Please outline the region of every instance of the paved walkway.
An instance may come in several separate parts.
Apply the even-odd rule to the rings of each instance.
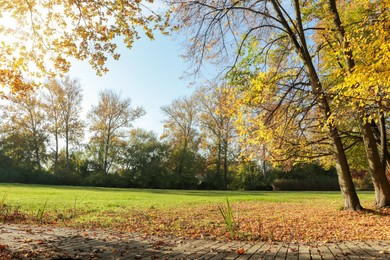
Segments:
[[[0,225],[0,259],[7,259],[214,259],[319,259],[390,259],[390,241],[375,241],[332,243],[299,243],[277,242],[273,243],[263,242],[254,243],[234,241],[228,242],[204,240],[188,240],[177,238],[173,239],[153,237],[144,237],[132,234],[108,234],[102,231],[79,231],[65,228],[35,227],[12,225]]]

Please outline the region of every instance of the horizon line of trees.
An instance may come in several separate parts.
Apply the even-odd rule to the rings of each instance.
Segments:
[[[155,132],[132,127],[133,122],[145,114],[143,107],[132,108],[130,99],[108,89],[100,92],[98,103],[89,109],[86,119],[82,118],[82,91],[80,81],[66,76],[62,79],[48,81],[44,87],[33,92],[26,92],[21,95],[10,95],[1,107],[2,113],[0,131],[0,152],[1,160],[0,181],[35,183],[122,187],[193,189],[247,189],[251,190],[290,189],[301,189],[338,190],[334,169],[325,170],[318,165],[318,161],[300,163],[295,166],[273,168],[269,162],[259,159],[246,159],[248,147],[237,134],[236,119],[230,115],[229,87],[225,84],[219,87],[214,84],[196,89],[190,97],[182,97],[161,108],[165,116],[163,133],[159,138]],[[316,185],[312,183],[316,177],[327,183],[330,177],[330,185]],[[261,155],[264,150],[250,151]],[[298,184],[289,180],[298,178]],[[365,189],[371,187],[365,183]]]

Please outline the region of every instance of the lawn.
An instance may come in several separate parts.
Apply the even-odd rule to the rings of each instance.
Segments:
[[[42,224],[94,229],[102,229],[118,232],[136,232],[146,235],[176,236],[192,238],[227,239],[232,237],[227,229],[218,207],[226,207],[226,197],[231,202],[234,222],[233,238],[246,240],[333,241],[347,240],[386,239],[390,238],[390,215],[388,210],[365,212],[352,212],[340,210],[343,201],[339,192],[242,192],[220,191],[191,191],[124,189],[10,184],[0,184],[0,207],[2,199],[5,206],[1,207],[0,220],[12,223],[21,223]],[[374,199],[373,192],[361,192],[359,196],[363,205],[369,209]]]

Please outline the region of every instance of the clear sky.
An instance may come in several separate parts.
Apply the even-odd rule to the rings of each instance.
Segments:
[[[84,97],[83,105],[85,112],[89,111],[92,105],[98,104],[98,92],[104,89],[111,89],[121,92],[123,97],[127,97],[131,98],[133,106],[143,106],[146,111],[146,115],[136,121],[133,125],[136,127],[152,130],[158,134],[162,134],[163,126],[162,122],[163,116],[160,107],[166,105],[170,104],[172,100],[181,96],[190,95],[194,89],[188,87],[186,81],[180,79],[187,65],[180,55],[184,54],[180,41],[163,36],[156,32],[154,41],[149,40],[146,36],[135,42],[132,49],[127,49],[121,45],[120,49],[121,57],[119,61],[109,61],[107,65],[110,71],[101,77],[97,76],[94,70],[89,66],[88,62],[77,62],[73,64],[69,76],[78,78],[82,84]]]

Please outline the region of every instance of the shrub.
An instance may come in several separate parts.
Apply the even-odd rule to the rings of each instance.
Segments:
[[[337,178],[319,177],[318,178],[304,179],[306,180],[298,179],[277,179],[273,181],[272,186],[274,191],[336,191],[340,190]]]
[[[374,187],[371,178],[370,174],[366,172],[363,176],[360,176],[356,178],[353,178],[353,181],[356,189],[360,191],[373,191],[374,189]]]

